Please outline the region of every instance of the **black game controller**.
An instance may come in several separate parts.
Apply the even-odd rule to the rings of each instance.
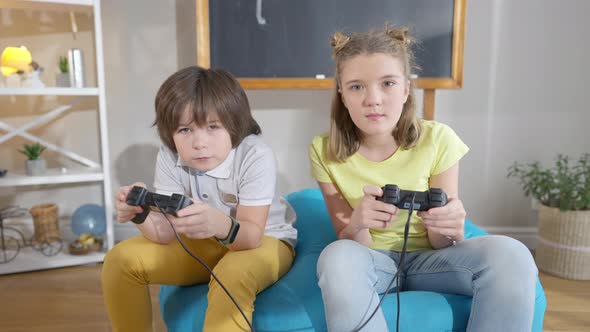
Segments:
[[[178,211],[192,204],[192,201],[186,196],[179,194],[173,194],[170,196],[154,193],[149,191],[145,188],[137,186],[134,186],[127,196],[126,203],[132,206],[140,206],[143,208],[143,212],[137,214],[131,221],[137,224],[143,223],[150,211],[160,212],[160,207],[165,213],[176,216]]]
[[[409,190],[401,190],[397,185],[389,184],[382,187],[383,192],[383,196],[376,199],[394,205],[401,209],[409,210],[412,202],[412,197],[415,192],[414,206],[414,210],[421,211],[425,211],[435,207],[441,207],[447,205],[447,195],[441,188],[431,188],[427,191],[422,192]]]

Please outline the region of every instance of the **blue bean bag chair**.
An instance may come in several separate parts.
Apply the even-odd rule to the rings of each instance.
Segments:
[[[320,289],[317,284],[316,265],[320,253],[325,246],[336,239],[321,193],[318,189],[307,189],[290,194],[286,197],[296,211],[298,217],[296,225],[299,233],[298,244],[296,248],[297,255],[290,271],[280,280],[257,296],[253,321],[256,332],[317,331],[327,331]],[[467,325],[472,298],[466,296],[420,291],[405,291],[400,294],[401,306],[400,331],[464,331]],[[170,332],[188,332],[201,331],[207,305],[207,283],[188,287],[163,285],[160,289],[159,300],[162,316]],[[541,332],[546,306],[546,297],[539,281],[537,285],[533,332]],[[396,296],[388,296],[382,304],[390,331],[395,331],[397,303]],[[466,239],[488,234],[467,220],[465,226]]]

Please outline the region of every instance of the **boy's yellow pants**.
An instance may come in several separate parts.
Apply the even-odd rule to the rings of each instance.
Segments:
[[[188,285],[209,282],[208,304],[203,331],[249,331],[249,327],[240,313],[229,297],[201,264],[187,253],[176,240],[167,245],[157,244],[139,235],[121,242],[112,248],[106,255],[102,271],[102,284],[104,297],[107,309],[114,331],[152,331],[152,310],[148,284]],[[251,322],[254,309],[254,301],[257,294],[277,281],[290,269],[294,256],[294,251],[290,245],[273,237],[265,236],[260,247],[251,250],[231,251],[213,239],[194,240],[181,236],[188,248],[211,267],[216,275],[232,295]]]

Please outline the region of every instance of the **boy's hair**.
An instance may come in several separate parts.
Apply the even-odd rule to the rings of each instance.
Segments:
[[[417,68],[411,48],[414,42],[407,28],[395,29],[388,25],[382,29],[353,34],[348,36],[340,32],[335,33],[331,40],[332,56],[336,64],[335,77],[335,87],[331,107],[331,120],[327,153],[328,159],[337,162],[342,162],[355,153],[358,149],[362,138],[361,133],[352,120],[347,109],[342,101],[340,89],[341,88],[340,75],[344,62],[358,55],[369,55],[380,53],[392,56],[401,62],[404,76],[409,83],[409,94],[406,102],[403,107],[401,116],[392,134],[396,141],[402,149],[409,149],[416,145],[420,137],[422,129],[416,116],[414,87],[410,77],[412,68]]]
[[[260,127],[252,116],[247,96],[237,80],[229,73],[220,69],[207,69],[195,66],[191,66],[180,70],[169,77],[160,87],[155,99],[156,118],[153,125],[156,126],[162,142],[173,151],[177,152],[174,142],[173,136],[179,126],[183,115],[186,110],[192,113],[192,118],[198,126],[206,126],[208,115],[212,112],[216,113],[220,121],[231,137],[232,147],[236,147],[248,135],[261,133]]]

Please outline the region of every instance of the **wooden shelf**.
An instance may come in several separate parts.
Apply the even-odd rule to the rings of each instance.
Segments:
[[[64,172],[60,169],[48,169],[46,174],[39,176],[29,176],[23,173],[25,171],[8,172],[4,177],[0,178],[0,187],[25,186],[31,185],[54,184],[75,183],[103,181],[104,175],[101,169],[94,168],[82,169],[75,168],[77,169],[68,169]]]
[[[93,0],[0,0],[0,8],[16,8],[40,10],[64,11],[68,12],[70,11],[81,12],[92,12],[93,8]]]
[[[98,96],[99,92],[98,88],[68,88],[49,87],[45,88],[0,88],[0,95],[15,96],[41,95],[46,96]]]
[[[0,275],[54,268],[93,263],[103,262],[105,253],[101,251],[91,253],[83,255],[73,255],[69,254],[68,249],[69,244],[64,240],[62,252],[61,252],[54,256],[46,256],[42,253],[33,249],[32,247],[21,248],[17,256],[10,262],[0,264]]]

